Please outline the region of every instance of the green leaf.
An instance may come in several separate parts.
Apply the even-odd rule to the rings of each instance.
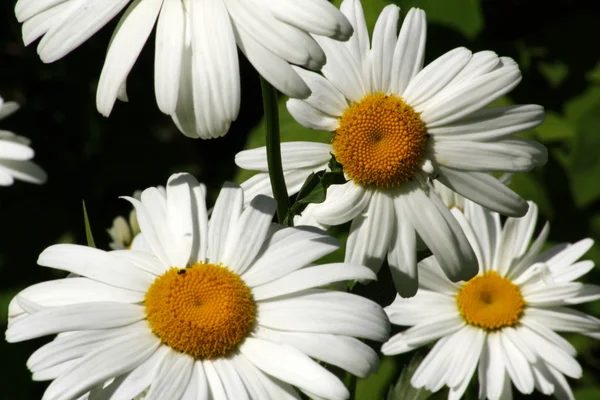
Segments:
[[[315,173],[311,173],[304,183],[297,195],[295,201],[291,206],[284,222],[290,225],[293,220],[294,216],[301,214],[308,204],[315,203],[317,204],[326,201],[326,196],[327,188],[333,184],[342,184],[346,182],[341,167],[334,166],[338,172],[326,172],[325,170],[319,171]],[[330,165],[332,165],[333,161],[330,161]],[[335,159],[332,155],[332,159],[335,160]]]
[[[88,216],[85,204],[85,201],[82,201],[83,209],[83,213],[84,219],[85,229],[87,244],[90,247],[96,248],[96,246],[94,241]]]
[[[533,172],[527,173],[519,173],[514,175],[509,186],[513,190],[526,200],[534,201],[538,206],[540,213],[551,219],[554,214],[554,210],[550,200],[550,196],[544,184],[538,176],[538,175]]]
[[[577,127],[577,132],[570,158],[571,163],[569,169],[571,189],[575,202],[578,207],[585,207],[600,199],[600,185],[597,178],[600,177],[600,159],[597,154],[597,149],[600,149],[600,135],[597,133],[600,126],[600,99],[586,114],[581,117]]]
[[[396,359],[394,357],[384,356],[381,360],[378,372],[362,379],[358,379],[357,383],[356,400],[364,400],[383,399],[387,394],[390,386],[397,373],[398,368]]]
[[[572,139],[575,134],[575,129],[566,118],[552,111],[546,111],[546,115],[544,123],[535,129],[536,134],[538,139],[544,142],[558,141]]]
[[[434,393],[424,389],[417,389],[411,385],[410,381],[414,373],[418,367],[423,358],[418,355],[414,355],[409,364],[404,367],[400,376],[395,385],[391,386],[387,396],[387,400],[425,400],[431,397]]]
[[[484,22],[483,15],[479,0],[396,0],[395,2],[401,7],[404,13],[408,11],[410,7],[417,7],[423,9],[426,13],[428,23],[443,25],[453,29],[459,32],[469,40],[475,39],[482,30],[484,26]]]

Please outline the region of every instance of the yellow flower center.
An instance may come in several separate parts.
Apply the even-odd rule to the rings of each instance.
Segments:
[[[398,96],[376,93],[367,95],[359,102],[347,108],[339,120],[339,127],[335,132],[332,144],[337,161],[342,165],[345,173],[355,182],[363,185],[389,188],[398,186],[408,181],[420,169],[425,154],[428,136],[425,125],[413,108]]]
[[[482,275],[474,277],[463,286],[456,297],[458,307],[462,316],[468,324],[490,331],[501,329],[505,327],[514,326],[519,322],[526,304],[517,286],[509,280],[500,276],[493,270]]]
[[[250,290],[239,276],[225,267],[211,264],[195,264],[190,268],[182,269],[172,268],[154,281],[145,296],[145,303],[147,319],[152,330],[163,342],[172,348],[190,355],[198,359],[211,359],[227,355],[233,349],[251,332],[255,318],[256,307]]]

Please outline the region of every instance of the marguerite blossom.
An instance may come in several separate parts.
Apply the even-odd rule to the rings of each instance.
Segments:
[[[127,219],[121,216],[118,216],[113,219],[113,223],[111,227],[106,230],[111,239],[109,247],[114,250],[122,250],[131,248],[135,237],[140,233],[140,228],[138,223],[135,209],[132,209]],[[141,191],[137,191],[133,193],[133,198],[140,200],[141,196]]]
[[[31,161],[34,156],[34,152],[30,145],[30,140],[22,136],[16,135],[12,132],[0,129],[0,186],[9,186],[13,184],[15,179],[31,183],[42,184],[46,182],[47,176],[45,172],[35,163]],[[0,96],[0,121],[17,111],[19,107],[17,103],[13,102],[5,102]]]
[[[310,172],[325,169],[332,153],[343,167],[348,183],[329,188],[325,203],[307,206],[305,222],[323,225],[338,225],[352,220],[345,261],[368,265],[377,271],[387,257],[397,289],[405,296],[414,295],[417,288],[417,276],[415,246],[417,234],[437,257],[445,273],[454,281],[470,279],[477,271],[475,258],[460,227],[432,189],[431,180],[437,179],[456,192],[491,209],[510,216],[523,216],[527,210],[527,203],[495,178],[492,173],[526,171],[546,162],[547,154],[544,146],[531,140],[514,137],[514,133],[538,126],[544,119],[543,107],[536,105],[520,105],[504,107],[486,107],[492,102],[513,89],[521,79],[519,68],[511,58],[497,56],[492,50],[473,53],[465,48],[457,48],[443,55],[423,69],[426,34],[425,12],[417,8],[409,11],[398,34],[399,7],[388,5],[378,18],[370,44],[363,11],[359,0],[345,0],[340,8],[353,25],[355,33],[347,43],[340,43],[324,38],[316,38],[327,55],[327,64],[322,68],[323,75],[296,68],[313,92],[306,100],[290,99],[286,105],[292,116],[305,127],[333,132],[331,144],[304,142],[284,143],[282,147],[283,166],[290,193],[296,193]],[[241,168],[262,171],[242,186],[251,193],[269,193],[266,153],[263,148],[238,153],[236,161]]]
[[[238,115],[240,103],[240,80],[237,47],[242,51],[260,74],[280,91],[291,96],[305,98],[311,91],[289,64],[294,64],[318,71],[325,62],[325,55],[311,34],[345,40],[352,34],[352,27],[344,16],[326,0],[281,1],[255,0],[114,0],[103,1],[82,0],[18,0],[15,9],[17,19],[23,23],[23,40],[27,46],[42,36],[37,49],[42,61],[49,63],[58,60],[79,46],[125,9],[113,34],[99,81],[97,93],[97,108],[105,116],[109,116],[117,98],[127,101],[126,79],[156,24],[155,69],[155,90],[157,103],[162,112],[171,116],[178,127],[185,135],[196,138],[212,138],[224,135]]]
[[[58,333],[56,338],[36,351],[27,362],[35,380],[52,380],[43,399],[77,399],[90,393],[105,398],[129,400],[144,392],[147,399],[298,399],[296,388],[314,398],[344,399],[350,396],[342,381],[312,358],[335,365],[359,376],[367,376],[377,365],[378,355],[358,338],[386,341],[389,331],[389,320],[379,305],[360,296],[319,288],[335,282],[360,279],[376,279],[367,267],[341,263],[318,265],[311,264],[340,245],[335,240],[317,229],[286,228],[272,223],[275,206],[273,199],[257,195],[245,209],[242,189],[229,184],[223,188],[209,219],[205,203],[205,188],[188,174],[175,174],[168,180],[165,195],[156,188],[145,189],[139,200],[128,198],[135,206],[142,236],[149,250],[104,251],[88,247],[68,244],[51,246],[40,254],[38,264],[71,272],[79,276],[36,284],[20,292],[9,305],[9,324],[5,339],[15,342]]]
[[[594,243],[590,238],[575,243],[560,245],[541,252],[549,232],[549,224],[545,225],[537,238],[530,245],[537,219],[537,207],[532,202],[526,216],[520,219],[509,218],[502,228],[499,215],[465,199],[465,213],[454,207],[452,211],[465,230],[479,260],[479,274],[466,282],[452,283],[443,273],[436,258],[432,256],[420,262],[420,288],[416,296],[410,299],[398,297],[385,309],[392,323],[410,327],[383,344],[382,353],[390,355],[408,352],[438,340],[412,376],[411,385],[438,392],[444,385],[449,387],[449,399],[461,399],[477,368],[480,398],[495,400],[512,398],[511,382],[521,393],[530,394],[536,389],[546,395],[553,394],[560,399],[575,399],[565,377],[580,378],[583,370],[575,359],[576,351],[557,331],[577,332],[600,339],[600,320],[568,306],[600,299],[600,286],[574,282],[594,267],[592,260],[578,261]]]
[[[127,219],[121,216],[118,216],[113,219],[113,223],[111,227],[106,230],[111,239],[109,246],[112,250],[134,249],[143,250],[148,249],[142,237],[138,237],[140,230],[135,209],[134,207],[130,212]],[[133,198],[140,201],[141,195],[141,191],[138,190],[133,193]],[[166,192],[164,186],[157,186],[157,188],[162,194],[166,196]]]

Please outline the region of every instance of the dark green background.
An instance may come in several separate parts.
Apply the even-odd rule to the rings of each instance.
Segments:
[[[33,46],[26,48],[22,45],[19,25],[13,15],[14,0],[0,3],[0,95],[7,101],[18,101],[23,107],[18,113],[0,122],[0,127],[32,139],[37,161],[49,174],[48,184],[41,187],[20,183],[0,190],[0,331],[4,331],[8,301],[21,289],[36,282],[61,277],[62,273],[37,266],[36,258],[45,247],[58,242],[85,243],[80,200],[85,199],[96,243],[106,249],[108,239],[105,230],[116,215],[128,214],[128,205],[117,197],[152,185],[163,184],[172,172],[190,171],[208,185],[211,201],[224,180],[239,180],[248,175],[236,174],[233,156],[237,151],[263,143],[259,124],[262,114],[259,82],[252,67],[242,58],[242,103],[240,115],[225,138],[209,141],[191,140],[180,134],[170,120],[157,110],[153,89],[153,37],[149,41],[128,80],[129,103],[118,103],[108,120],[95,110],[95,88],[115,21],[62,60],[48,66],[40,61]],[[551,242],[575,241],[585,237],[600,238],[600,86],[599,46],[600,30],[600,13],[593,11],[592,1],[486,0],[397,0],[404,13],[411,5],[423,8],[428,16],[427,61],[457,46],[465,46],[475,51],[489,49],[514,58],[521,66],[524,81],[502,103],[537,103],[546,107],[548,114],[546,124],[525,135],[544,142],[549,147],[549,162],[544,168],[516,177],[512,186],[523,196],[538,203],[542,219],[552,221]],[[0,339],[0,399],[33,399],[41,397],[45,384],[32,382],[25,366],[26,357],[48,339],[42,339],[8,345]],[[579,359],[584,367],[584,378],[573,383],[578,399],[600,399],[600,363],[598,342],[574,335],[569,337],[580,351]],[[379,375],[359,384],[359,397],[366,400],[380,397],[411,355],[385,360]],[[282,113],[282,134],[284,139],[327,139],[327,135],[306,131]],[[365,12],[371,29],[379,12],[389,1],[364,1]],[[600,247],[596,245],[586,256],[599,263]],[[600,317],[600,304],[591,304],[583,309]],[[586,277],[587,281],[598,282],[600,274],[596,270]],[[381,287],[373,286],[363,290],[374,295]],[[446,398],[443,390],[435,398]]]

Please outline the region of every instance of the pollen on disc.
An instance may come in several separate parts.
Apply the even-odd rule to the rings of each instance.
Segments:
[[[239,276],[224,266],[209,264],[196,264],[188,269],[171,268],[153,282],[145,296],[145,303],[147,320],[152,330],[165,344],[178,351],[189,354],[197,359],[212,359],[226,355],[238,345],[252,330],[256,312],[256,308],[251,291]]]
[[[421,167],[425,155],[428,137],[425,125],[417,112],[400,97],[381,93],[374,93],[366,96],[359,102],[348,107],[339,119],[339,127],[335,132],[332,144],[337,161],[343,166],[345,174],[357,183],[367,186],[386,187],[384,188],[396,187],[408,181]]]
[[[518,287],[508,279],[501,277],[493,270],[482,275],[474,277],[463,286],[456,297],[458,307],[462,316],[468,324],[489,331],[499,330],[505,327],[515,326],[521,318],[526,304]]]

